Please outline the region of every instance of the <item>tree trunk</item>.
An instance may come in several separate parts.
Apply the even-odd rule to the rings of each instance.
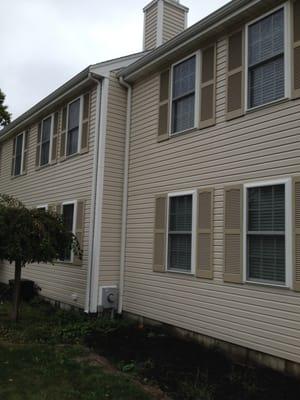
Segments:
[[[16,261],[15,264],[15,270],[14,287],[13,304],[13,308],[11,316],[11,318],[13,321],[17,322],[19,315],[19,311],[21,295],[21,273],[22,265],[20,261]]]

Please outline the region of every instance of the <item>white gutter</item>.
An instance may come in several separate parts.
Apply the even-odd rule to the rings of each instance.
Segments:
[[[103,195],[104,175],[105,149],[107,118],[108,89],[109,81],[109,77],[102,77],[101,83],[98,80],[97,103],[96,107],[97,111],[94,160],[93,174],[92,193],[91,216],[90,220],[88,269],[85,312],[90,313],[96,313],[98,306],[98,293],[99,281],[100,259],[101,232],[102,222]]]
[[[130,131],[131,123],[131,109],[132,89],[131,85],[126,82],[121,76],[119,79],[120,84],[128,89],[127,96],[127,110],[126,125],[125,142],[124,165],[123,191],[122,210],[122,217],[121,238],[120,261],[119,293],[118,313],[122,313],[123,306],[124,288],[125,261],[126,255],[126,248],[127,226],[127,216],[128,194],[128,180],[129,158]]]

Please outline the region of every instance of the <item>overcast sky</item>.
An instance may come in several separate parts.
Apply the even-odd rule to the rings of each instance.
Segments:
[[[147,0],[7,0],[0,0],[0,13],[1,17],[0,28],[1,47],[0,62],[0,88],[4,91],[9,109],[14,119],[73,76],[89,65],[109,59],[140,51],[142,47],[143,27],[143,16],[142,9],[147,4]],[[181,4],[186,5],[190,9],[188,21],[188,27],[224,4],[229,0],[181,0]]]

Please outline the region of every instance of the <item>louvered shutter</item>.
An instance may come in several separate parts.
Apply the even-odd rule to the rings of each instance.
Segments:
[[[81,153],[83,153],[88,152],[89,144],[89,128],[90,108],[90,93],[86,93],[83,97],[83,116],[82,120],[81,139]]]
[[[224,237],[224,282],[241,283],[242,281],[242,264],[243,256],[242,258],[243,245],[242,247],[243,239],[243,186],[241,185],[226,187],[225,190],[225,201],[224,210],[225,214]]]
[[[298,0],[293,2],[293,94],[292,92],[293,98],[300,97],[300,1]]]
[[[213,189],[202,189],[198,191],[198,211],[197,234],[197,255],[196,276],[198,277],[212,279],[213,277],[213,208]]]
[[[58,203],[60,204],[56,204],[55,209],[55,210],[58,215],[62,215],[62,204]]]
[[[35,165],[37,169],[40,165],[40,161],[41,143],[41,137],[42,125],[41,121],[38,125],[37,138],[36,150]]]
[[[83,243],[84,223],[84,201],[78,201],[77,204],[76,226],[75,230],[75,234],[79,243],[80,249],[82,253],[83,250]],[[82,265],[82,260],[78,255],[74,255],[74,264],[78,265]]]
[[[244,114],[244,35],[242,30],[233,34],[228,37],[228,48],[227,55],[228,59],[227,66],[227,105],[226,116],[227,120],[233,119],[238,117]]]
[[[57,148],[58,140],[59,122],[59,112],[55,112],[53,118],[53,129],[52,144],[51,159],[51,163],[55,163],[57,160]]]
[[[294,231],[294,260],[293,265],[294,263],[293,274],[293,289],[296,291],[300,291],[300,177],[293,179],[293,198],[294,208],[293,212],[294,228],[293,233]]]
[[[11,176],[14,176],[15,166],[16,150],[16,136],[13,141],[13,148],[12,157],[11,172]]]
[[[215,105],[216,75],[216,48],[215,44],[207,48],[202,51],[202,62],[201,85],[201,98],[200,105],[201,103],[200,114],[200,128],[203,128],[211,126],[215,124]]]
[[[27,170],[28,158],[28,152],[29,134],[29,129],[26,129],[26,130],[23,135],[24,145],[23,161],[22,170],[22,174],[26,174]]]
[[[159,109],[159,113],[158,134],[157,141],[160,142],[169,139],[169,94],[169,87],[170,71],[166,70],[160,74],[160,88]]]
[[[66,147],[67,121],[67,106],[64,106],[61,112],[62,118],[61,123],[60,142],[60,158],[62,161],[65,157],[66,153]]]
[[[154,239],[154,243],[153,266],[153,272],[165,272],[166,268],[166,246],[167,212],[167,194],[162,194],[157,196],[156,195],[155,204],[155,216]]]

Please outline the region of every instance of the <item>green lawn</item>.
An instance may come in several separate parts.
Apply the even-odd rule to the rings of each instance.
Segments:
[[[10,322],[8,317],[10,307],[9,303],[0,304],[0,399],[7,400],[98,400],[106,399],[121,400],[150,400],[150,397],[129,378],[119,373],[106,373],[101,365],[96,365],[87,360],[89,352],[83,345],[83,339],[91,331],[100,331],[104,333],[115,329],[121,323],[108,320],[92,319],[85,315],[74,311],[68,312],[56,309],[46,303],[38,301],[30,305],[24,304],[21,311],[21,319],[17,324]]]

